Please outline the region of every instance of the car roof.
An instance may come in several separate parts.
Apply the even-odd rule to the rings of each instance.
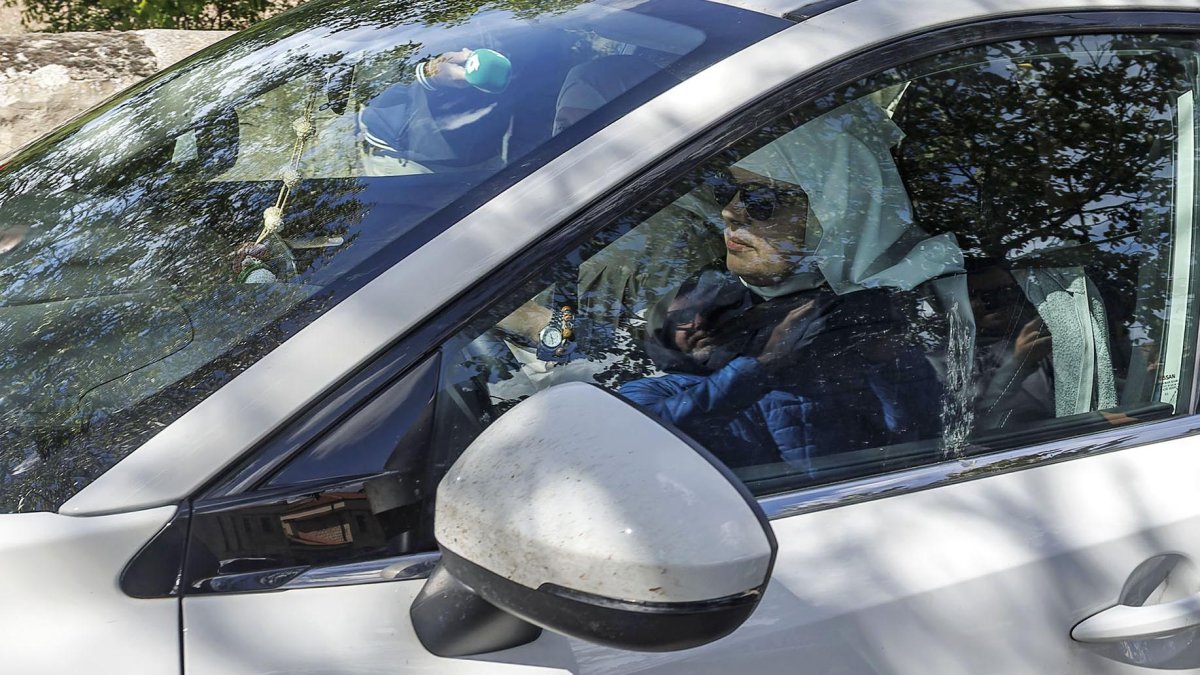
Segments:
[[[775,16],[801,21],[844,5],[850,4],[853,0],[713,0],[724,4]]]
[[[711,1],[790,20],[800,22],[846,5],[859,3],[859,0],[711,0]],[[1147,9],[1178,9],[1172,1],[1164,3],[1153,0],[1092,0],[1078,2],[1080,9],[1102,10],[1107,9],[1126,9],[1140,5]],[[1018,2],[1007,3],[999,2],[991,6],[992,14],[1002,15],[1009,11],[1023,11],[1022,3]],[[933,5],[944,4],[953,5],[955,0],[929,0]]]

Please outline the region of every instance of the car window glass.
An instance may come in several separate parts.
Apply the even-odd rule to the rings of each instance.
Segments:
[[[434,488],[459,453],[488,425],[524,398],[565,381],[585,381],[606,387],[689,435],[724,461],[758,496],[1090,433],[1188,413],[1190,409],[1195,316],[1192,306],[1196,175],[1194,99],[1198,52],[1190,39],[1145,35],[1049,38],[970,48],[911,64],[850,85],[779,118],[709,157],[643,202],[605,222],[577,247],[512,290],[442,345],[440,357],[415,366],[263,480],[253,475],[255,490],[201,502],[194,513],[188,593],[277,589],[310,568],[365,561],[371,576],[395,557],[433,549]],[[563,435],[572,434],[572,419],[547,419]]]
[[[0,371],[0,512],[53,509],[213,391],[344,297],[481,203],[636,106],[716,60],[782,27],[787,22],[723,6],[655,0],[631,8],[604,3],[492,4],[317,0],[254,29],[116,100],[32,146],[0,169]]]
[[[845,88],[781,118],[716,154],[677,183],[624,214],[445,346],[439,447],[465,447],[475,432],[527,396],[569,380],[605,385],[688,434],[731,467],[759,494],[842,480],[1188,413],[1195,341],[1193,304],[1196,46],[1194,40],[1163,35],[1045,37],[970,48],[909,64]]]

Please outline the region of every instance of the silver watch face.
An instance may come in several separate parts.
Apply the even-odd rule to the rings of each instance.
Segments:
[[[552,326],[547,326],[540,332],[540,339],[543,345],[550,348],[555,348],[559,346],[563,343],[563,335],[559,328]]]

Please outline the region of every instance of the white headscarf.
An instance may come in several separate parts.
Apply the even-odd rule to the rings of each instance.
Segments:
[[[814,216],[820,233],[807,266],[815,265],[835,293],[842,294],[867,288],[886,287],[909,290],[924,282],[954,272],[963,272],[963,255],[952,233],[930,237],[914,224],[911,204],[889,149],[903,139],[903,132],[872,101],[861,99],[830,112],[790,132],[738,162],[734,165],[771,179],[801,186],[809,197],[810,214]],[[805,243],[813,247],[811,235]]]
[[[890,151],[905,135],[877,104],[865,98],[837,108],[790,132],[734,165],[771,179],[801,186],[809,197],[810,219],[805,244],[812,254],[799,264],[797,277],[804,278],[815,267],[838,295],[870,288],[893,288],[907,292],[926,282],[942,308],[927,310],[945,314],[947,335],[941,354],[931,360],[946,387],[942,402],[943,444],[947,455],[956,455],[965,444],[973,424],[973,363],[975,324],[969,303],[963,254],[953,234],[930,236],[914,223],[911,203]]]

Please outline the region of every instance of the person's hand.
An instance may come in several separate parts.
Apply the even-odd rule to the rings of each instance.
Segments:
[[[508,335],[519,336],[526,344],[535,345],[540,341],[540,334],[543,328],[549,324],[553,317],[553,312],[548,308],[535,301],[529,300],[497,323],[496,328]]]
[[[760,365],[769,367],[776,366],[784,362],[792,356],[796,341],[801,337],[802,331],[797,325],[804,317],[813,311],[816,306],[815,300],[806,303],[790,311],[784,318],[772,331],[765,346],[757,358]]]
[[[1160,351],[1156,342],[1148,342],[1139,346],[1139,348],[1145,356],[1146,360],[1145,371],[1151,377],[1157,378],[1158,372],[1160,368]]]
[[[1052,346],[1052,337],[1046,330],[1044,322],[1040,318],[1032,320],[1025,324],[1016,339],[1014,347],[1014,359],[1019,363],[1031,367],[1050,354]]]
[[[246,242],[236,248],[230,255],[233,278],[238,281],[242,281],[242,274],[248,269],[265,266],[270,257],[269,249],[266,244],[251,242]]]
[[[425,66],[425,73],[430,83],[436,87],[465,87],[469,85],[466,79],[465,64],[473,51],[465,48],[457,51],[444,53],[427,62]]]

